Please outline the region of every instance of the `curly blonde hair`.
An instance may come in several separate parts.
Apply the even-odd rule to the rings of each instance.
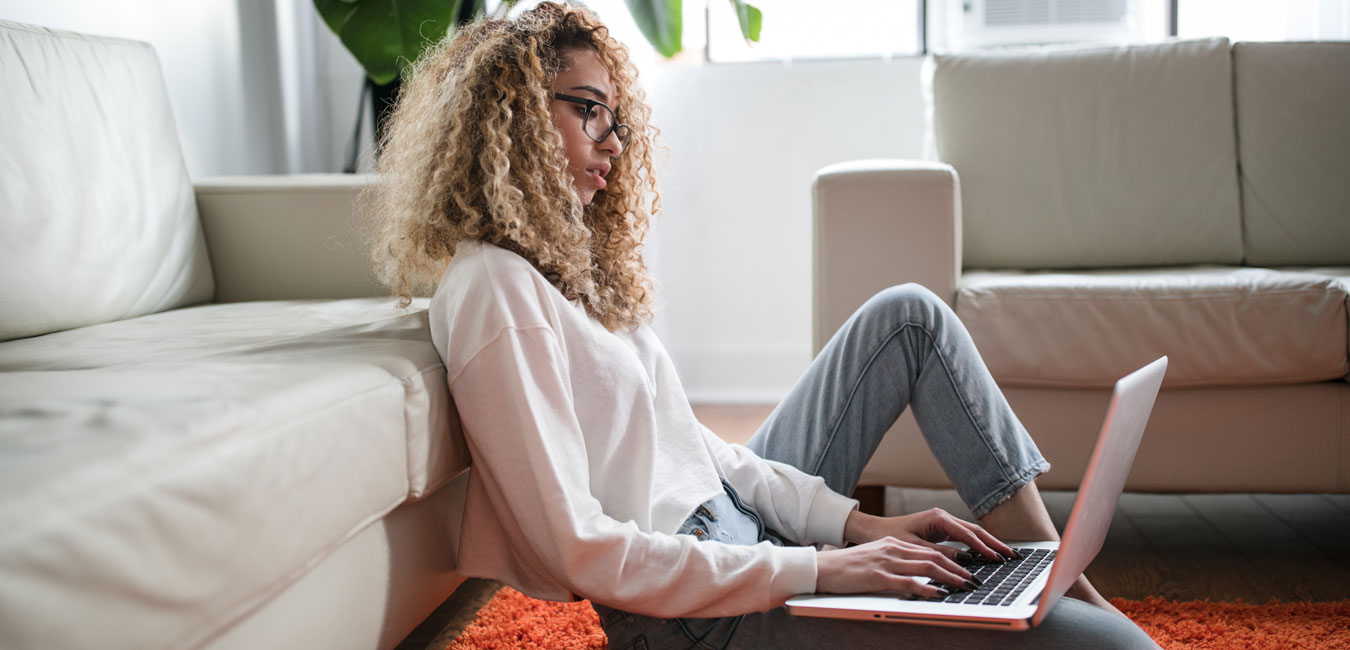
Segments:
[[[544,2],[514,19],[488,18],[463,27],[420,57],[402,88],[380,148],[376,182],[364,198],[377,276],[406,305],[414,293],[433,290],[461,239],[483,240],[519,254],[540,271],[568,300],[580,299],[587,312],[611,331],[638,326],[652,318],[651,280],[640,251],[651,219],[659,208],[659,195],[652,172],[652,139],[656,131],[627,51],[588,10]],[[593,48],[609,71],[615,92],[613,108],[632,129],[629,140],[591,204],[583,206],[568,172],[562,137],[550,119],[551,83],[563,66],[562,53],[573,48]]]

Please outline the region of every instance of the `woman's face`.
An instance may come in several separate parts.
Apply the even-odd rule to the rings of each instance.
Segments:
[[[563,137],[566,157],[575,188],[583,204],[590,204],[596,192],[606,187],[605,175],[611,170],[610,159],[618,156],[624,148],[616,133],[611,132],[601,141],[597,142],[583,131],[583,124],[588,106],[554,97],[551,101],[550,108],[552,121]],[[559,93],[577,98],[598,100],[618,110],[614,105],[615,96],[608,70],[595,51],[589,48],[576,48],[562,51],[561,55],[563,69],[557,76],[550,89],[552,93]],[[598,120],[604,108],[592,107],[590,120]]]

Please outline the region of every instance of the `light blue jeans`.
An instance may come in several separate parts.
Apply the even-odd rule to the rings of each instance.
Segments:
[[[912,284],[889,288],[872,297],[842,326],[747,445],[763,458],[784,462],[821,477],[837,492],[850,495],[880,441],[906,407],[912,408],[925,440],[971,511],[980,518],[1049,467],[992,379],[963,325],[942,301],[926,289]],[[885,648],[1157,648],[1145,633],[1126,619],[1079,601],[1063,598],[1043,623],[1027,633],[940,628],[899,623],[862,622],[793,617],[782,608],[734,617],[699,619],[654,619],[595,604],[612,650],[682,649],[843,648],[866,650]],[[700,506],[677,532],[717,543],[752,544],[762,540],[788,544],[775,531],[765,529],[760,517],[724,482],[725,493]]]

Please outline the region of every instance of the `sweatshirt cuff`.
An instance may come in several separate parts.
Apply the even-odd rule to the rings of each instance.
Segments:
[[[774,552],[781,555],[778,563],[780,568],[779,577],[775,582],[776,592],[770,607],[778,607],[783,605],[787,599],[799,594],[808,594],[816,592],[817,576],[816,550],[811,547],[773,547]]]
[[[817,490],[809,510],[806,525],[806,531],[811,543],[817,543],[839,546],[844,546],[844,531],[845,523],[850,513],[859,507],[859,501],[841,495],[830,489],[823,487]]]

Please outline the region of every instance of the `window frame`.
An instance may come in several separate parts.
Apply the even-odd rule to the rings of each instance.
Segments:
[[[869,60],[876,58],[922,58],[934,53],[930,49],[928,16],[930,0],[916,0],[917,20],[917,32],[918,51],[911,54],[896,54],[889,57],[882,55],[848,55],[836,57],[805,57],[793,60],[822,61]],[[727,65],[767,63],[778,59],[766,59],[751,61],[714,60],[711,55],[712,49],[711,44],[712,40],[711,23],[705,10],[705,18],[703,22],[704,42],[703,63],[713,65]],[[1166,0],[1164,12],[1164,32],[1167,37],[1174,38],[1178,35],[1178,0]],[[719,0],[705,0],[710,2]]]

